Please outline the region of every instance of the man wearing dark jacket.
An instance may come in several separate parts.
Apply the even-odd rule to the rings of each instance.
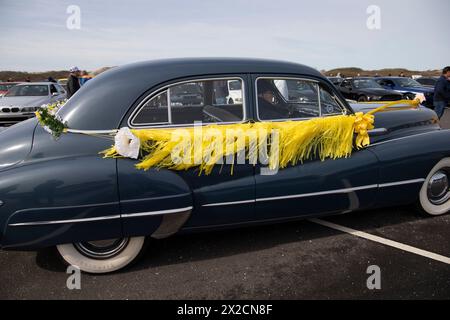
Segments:
[[[80,71],[77,67],[73,67],[71,68],[70,69],[70,74],[68,78],[67,85],[67,99],[69,99],[80,87],[80,83],[78,77],[80,73]]]
[[[450,66],[446,66],[443,70],[442,76],[438,80],[435,86],[434,97],[434,109],[440,119],[444,113],[445,107],[449,104],[450,100]]]

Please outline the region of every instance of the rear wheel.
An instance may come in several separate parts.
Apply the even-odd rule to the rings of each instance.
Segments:
[[[450,187],[449,183],[450,179],[450,158],[445,158],[437,163],[430,172],[422,186],[419,195],[419,207],[423,213],[434,216],[444,214],[450,211]]]
[[[68,244],[58,245],[57,248],[63,259],[69,264],[79,267],[82,271],[90,273],[106,273],[118,270],[128,265],[137,257],[144,245],[145,237],[134,237],[130,238],[124,238],[105,240],[83,242]]]

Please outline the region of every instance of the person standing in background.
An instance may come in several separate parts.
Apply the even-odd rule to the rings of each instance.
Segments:
[[[446,107],[450,101],[450,65],[444,68],[441,76],[436,83],[434,93],[434,109],[439,118],[440,119],[444,113]]]
[[[67,99],[68,99],[76,93],[80,88],[80,84],[78,76],[79,76],[80,72],[80,71],[77,66],[70,68],[70,74],[68,78],[67,85]]]
[[[85,84],[86,82],[92,78],[85,69],[81,74],[81,78],[80,76],[79,81],[81,86]]]

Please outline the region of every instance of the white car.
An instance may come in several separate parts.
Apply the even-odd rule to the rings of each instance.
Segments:
[[[242,89],[241,82],[238,80],[229,80],[227,81],[228,91],[228,95],[226,98],[227,104],[241,104],[242,102]]]
[[[35,112],[41,105],[45,104],[54,103],[66,99],[66,92],[59,84],[48,82],[36,82],[32,83],[21,83],[9,89],[9,90],[0,100],[0,125],[11,125],[35,116]]]

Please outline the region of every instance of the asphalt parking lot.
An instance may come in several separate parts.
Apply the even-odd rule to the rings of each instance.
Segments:
[[[54,249],[47,249],[36,252],[0,251],[0,299],[270,299],[450,299],[450,214],[434,218],[422,217],[411,208],[405,207],[396,208],[354,213],[325,218],[315,222],[309,220],[266,226],[191,235],[185,235],[152,242],[138,263],[120,272],[101,276],[81,274],[81,290],[69,290],[66,286],[66,266],[62,263]],[[377,265],[381,272],[381,289],[371,289],[367,288],[367,267]],[[442,121],[443,127],[450,128],[450,109]],[[364,232],[361,237],[342,226]],[[322,225],[323,221],[332,222],[337,229]],[[379,242],[363,237],[378,236]]]

